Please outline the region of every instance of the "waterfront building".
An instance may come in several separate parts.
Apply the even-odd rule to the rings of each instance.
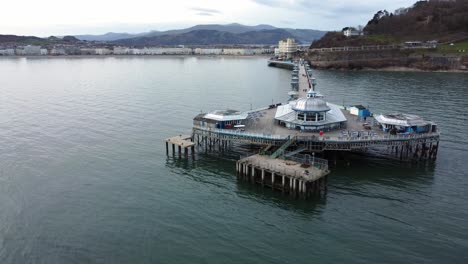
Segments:
[[[112,53],[110,49],[106,48],[96,48],[95,51],[96,55],[108,55]]]
[[[194,54],[197,55],[221,55],[223,50],[220,48],[195,48],[194,50]]]
[[[239,48],[227,48],[223,49],[223,54],[226,55],[244,55],[245,53],[245,49]]]
[[[30,56],[37,56],[41,55],[41,47],[39,46],[28,45],[23,47],[23,55]]]
[[[10,48],[6,48],[4,49],[0,49],[0,55],[5,56],[14,56],[15,54],[15,49]]]
[[[275,50],[275,55],[278,54],[278,56],[284,56],[288,58],[292,57],[292,54],[296,52],[297,52],[298,47],[294,39],[292,38],[286,38],[288,39],[283,39],[279,41],[278,46],[278,48],[277,53]]]
[[[134,49],[129,49],[129,50],[128,54],[131,55],[141,55],[142,53],[143,52],[139,49],[133,48]]]
[[[17,47],[15,50],[15,55],[19,56],[23,56],[26,55],[23,47]]]
[[[115,46],[117,47],[113,47],[113,54],[116,55],[128,55],[129,53],[129,48],[127,47],[123,47]]]
[[[50,51],[50,55],[58,56],[59,55],[66,55],[65,49],[62,47],[55,47]]]
[[[81,55],[81,51],[80,48],[74,45],[67,45],[63,46],[63,48],[65,52],[65,54],[70,55]]]
[[[83,55],[95,55],[96,53],[94,48],[80,48],[80,54]]]
[[[201,114],[197,115],[194,119],[194,126],[211,129],[230,129],[243,124],[243,122],[248,118],[248,113],[235,110],[216,110],[205,114]]]
[[[40,55],[44,56],[47,55],[48,55],[48,50],[45,48],[41,48],[40,51]]]
[[[380,124],[384,132],[389,132],[394,134],[399,133],[424,133],[433,132],[437,131],[437,127],[434,122],[424,120],[424,119],[417,115],[398,113],[391,114],[380,114],[375,117],[376,121]]]
[[[286,127],[290,129],[295,129],[303,131],[331,131],[329,130],[344,128],[346,125],[347,120],[339,107],[335,105],[325,102],[322,95],[312,89],[307,92],[307,97],[292,101],[285,105],[278,106],[275,116],[275,119],[279,125]]]

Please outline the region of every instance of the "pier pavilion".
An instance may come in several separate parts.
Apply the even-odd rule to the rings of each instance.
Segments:
[[[424,119],[417,115],[413,115],[400,113],[395,113],[393,114],[381,114],[376,116],[375,119],[379,122],[384,132],[389,132],[394,134],[399,133],[421,133],[436,132],[437,128],[436,124],[432,122],[424,120]]]
[[[231,129],[237,126],[242,124],[244,120],[248,117],[248,113],[235,110],[216,110],[205,114],[201,114],[197,115],[194,119],[194,125],[206,128],[215,129]]]
[[[330,131],[336,129],[345,128],[347,120],[346,118],[338,106],[326,103],[323,99],[323,96],[311,88],[305,98],[301,98],[297,100],[291,101],[285,105],[278,106],[275,116],[275,119],[279,125],[290,129],[294,129],[302,131]]]

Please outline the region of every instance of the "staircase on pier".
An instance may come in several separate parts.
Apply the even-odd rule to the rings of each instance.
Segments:
[[[273,159],[274,159],[281,155],[284,151],[296,141],[296,136],[293,137],[289,136],[288,135],[288,140],[279,148],[269,157]]]

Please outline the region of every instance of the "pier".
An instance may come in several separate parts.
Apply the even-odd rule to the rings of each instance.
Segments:
[[[220,128],[215,125],[219,120],[210,125],[206,119],[207,115],[202,114],[194,118],[193,133],[195,141],[210,142],[218,141],[265,146],[272,146],[278,148],[288,141],[293,136],[296,140],[291,148],[297,149],[302,148],[309,152],[340,151],[366,151],[374,148],[402,160],[410,160],[414,161],[436,159],[440,134],[436,125],[428,122],[428,131],[423,133],[399,133],[392,134],[382,130],[381,125],[375,118],[371,116],[364,118],[351,114],[350,110],[345,107],[327,103],[327,106],[332,107],[336,115],[340,114],[344,121],[336,124],[336,128],[329,128],[322,126],[314,130],[303,130],[298,127],[287,127],[279,124],[275,117],[278,113],[278,108],[285,106],[283,103],[245,112],[245,118],[233,120],[229,122],[238,122],[244,124],[242,130],[230,128]],[[299,70],[298,79],[298,97],[305,97],[308,90],[315,85],[315,80],[310,74],[310,68],[305,64],[296,66]],[[232,118],[240,118],[239,114]]]
[[[179,156],[183,147],[187,156],[188,147],[194,152],[194,146],[211,151],[227,151],[234,145],[250,145],[262,149],[257,153],[240,159],[236,164],[237,175],[240,180],[268,187],[298,197],[309,197],[317,193],[325,193],[328,172],[328,161],[314,157],[328,151],[381,153],[386,156],[404,161],[414,162],[436,160],[440,135],[437,125],[416,115],[396,113],[373,115],[363,105],[349,106],[340,106],[324,101],[323,96],[316,89],[317,84],[310,67],[306,62],[301,60],[300,62],[280,62],[291,67],[291,90],[288,102],[270,105],[259,109],[242,112],[234,110],[217,110],[197,115],[193,120],[192,135],[175,137],[166,140],[166,149],[169,154],[168,144],[171,142],[174,154],[176,144],[179,149]]]
[[[164,141],[166,141],[166,154],[169,154],[169,144],[171,144],[172,150],[173,155],[175,155],[176,151],[175,147],[177,146],[178,150],[178,155],[181,156],[182,154],[182,150],[183,148],[183,152],[186,157],[188,156],[188,151],[190,148],[192,155],[195,153],[195,143],[192,142],[192,135],[180,135],[174,137],[168,138]]]
[[[268,60],[268,66],[282,68],[291,70],[293,69],[295,64],[294,63],[292,60],[285,60],[272,59]]]
[[[327,192],[326,182],[328,173],[328,161],[315,158],[311,164],[289,160],[273,158],[263,155],[253,155],[239,160],[236,164],[237,177],[241,180],[269,187],[274,190],[278,190],[292,196],[309,197]]]

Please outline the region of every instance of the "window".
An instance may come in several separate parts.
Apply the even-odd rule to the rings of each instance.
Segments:
[[[316,121],[316,115],[314,114],[307,114],[306,117],[306,121]]]
[[[304,113],[298,113],[297,118],[299,120],[304,120],[304,115],[305,117]]]
[[[319,113],[321,114],[318,114],[318,120],[316,121],[323,121],[325,119],[325,115],[323,113]]]

